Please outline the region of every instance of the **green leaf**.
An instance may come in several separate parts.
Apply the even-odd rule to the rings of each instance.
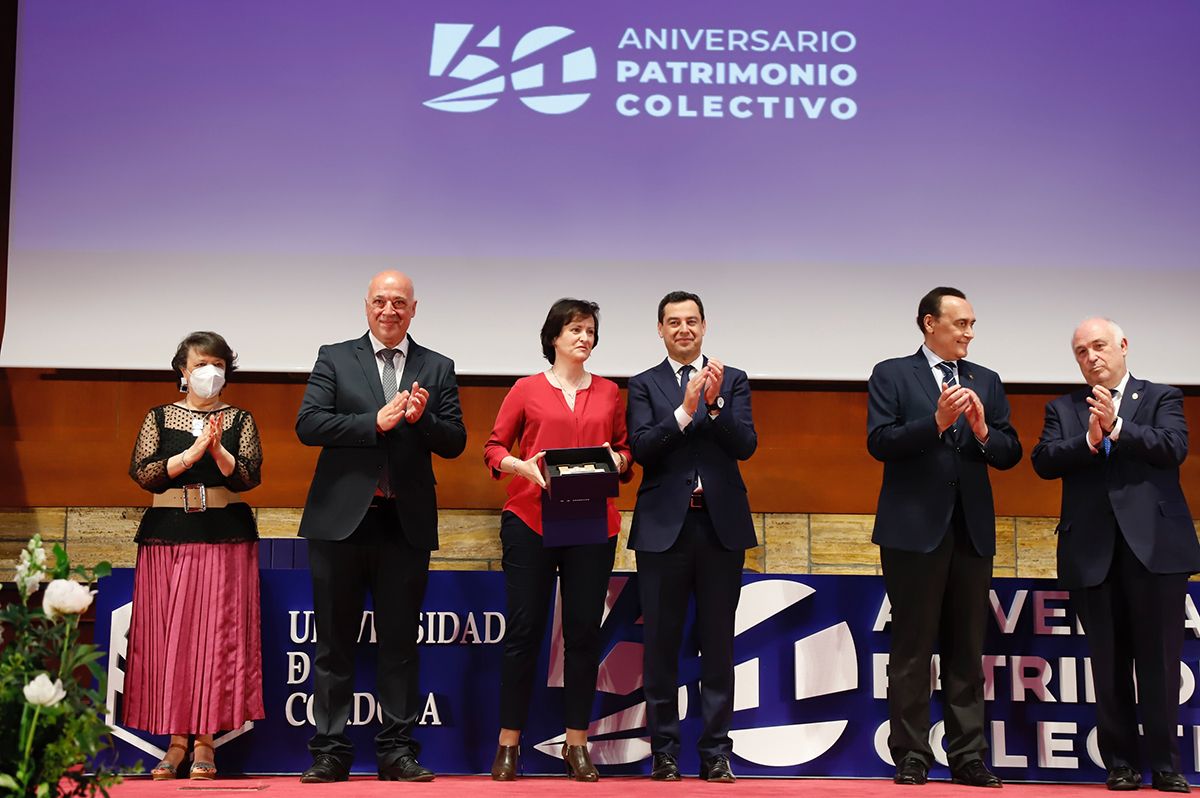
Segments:
[[[53,548],[53,553],[55,560],[55,564],[51,572],[51,576],[56,579],[64,579],[68,577],[70,573],[70,565],[69,558],[65,550],[61,544],[56,543]]]
[[[112,571],[112,565],[107,561],[101,561],[94,566],[93,570],[96,580],[111,575]]]
[[[20,787],[14,778],[7,774],[0,773],[0,787],[8,788],[14,791],[19,791]]]

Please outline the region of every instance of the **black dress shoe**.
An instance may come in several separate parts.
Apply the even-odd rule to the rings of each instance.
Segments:
[[[718,755],[702,763],[699,775],[700,779],[714,783],[733,783],[737,780],[731,769],[728,755]]]
[[[562,756],[567,777],[581,782],[597,782],[600,776],[590,758],[588,747],[584,745],[572,745],[564,744],[562,750]]]
[[[1001,780],[987,769],[986,765],[979,759],[973,759],[952,770],[952,782],[969,786],[988,788],[999,788],[1003,786]]]
[[[1187,781],[1180,773],[1165,771],[1156,771],[1152,773],[1152,785],[1155,790],[1167,792],[1186,793],[1190,792],[1190,786]]]
[[[1122,765],[1108,770],[1105,784],[1108,790],[1117,791],[1128,791],[1137,790],[1142,782],[1142,775],[1131,767]]]
[[[653,757],[653,764],[650,779],[658,781],[681,781],[681,774],[675,757],[669,754],[656,753]]]
[[[497,750],[491,770],[491,778],[495,781],[511,781],[515,780],[518,767],[519,755],[519,746],[498,745]]]
[[[922,785],[927,783],[928,777],[928,767],[922,760],[914,756],[908,756],[902,759],[897,769],[893,781],[900,785]]]
[[[389,764],[378,768],[378,779],[382,781],[425,782],[434,780],[435,775],[430,769],[423,767],[410,753],[399,757]]]
[[[305,783],[327,783],[347,781],[349,777],[348,769],[338,758],[331,754],[318,754],[315,758],[313,764],[301,775],[300,782]]]

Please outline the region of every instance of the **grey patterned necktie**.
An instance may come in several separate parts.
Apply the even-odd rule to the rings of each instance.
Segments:
[[[377,353],[383,357],[383,367],[381,379],[385,402],[390,402],[398,392],[398,383],[395,365],[395,357],[401,350],[384,348]]]
[[[958,382],[956,372],[953,364],[947,361],[942,361],[936,365],[944,375],[943,383],[951,387],[955,386]]]

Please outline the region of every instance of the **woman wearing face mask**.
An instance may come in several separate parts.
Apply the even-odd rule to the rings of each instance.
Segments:
[[[256,524],[251,509],[238,494],[259,485],[262,453],[258,431],[251,413],[224,403],[220,397],[227,373],[234,372],[236,355],[220,334],[196,331],[181,341],[172,363],[185,395],[177,401],[152,408],[144,419],[131,457],[130,476],[153,495],[153,506],[145,512],[136,535],[138,548],[125,681],[123,722],[128,726],[172,737],[164,758],[150,773],[155,780],[175,778],[187,754],[189,736],[193,737],[191,779],[215,779],[213,734],[264,717],[263,707]]]
[[[508,620],[500,682],[501,727],[491,775],[496,781],[513,781],[519,769],[519,742],[528,717],[537,659],[545,632],[556,576],[561,586],[564,653],[564,698],[565,742],[561,750],[567,776],[580,781],[595,782],[600,777],[590,758],[587,737],[600,657],[600,630],[606,593],[613,566],[620,518],[612,499],[607,499],[607,541],[560,546],[543,546],[542,496],[545,484],[539,463],[547,449],[605,446],[623,483],[632,479],[624,406],[616,383],[588,372],[584,366],[598,340],[599,308],[594,302],[562,298],[551,307],[541,331],[542,353],[551,365],[547,370],[518,380],[504,399],[483,455],[495,479],[513,473],[502,515],[501,528]],[[511,453],[518,446],[520,457]]]

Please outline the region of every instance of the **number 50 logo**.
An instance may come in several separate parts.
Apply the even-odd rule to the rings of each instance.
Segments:
[[[498,25],[472,44],[467,44],[475,27],[471,24],[435,23],[429,71],[431,77],[444,77],[471,82],[468,86],[425,101],[424,105],[436,110],[460,113],[481,111],[495,104],[510,86],[522,103],[535,111],[546,114],[564,114],[579,109],[590,96],[590,92],[562,92],[571,84],[596,79],[596,59],[591,47],[562,51],[563,47],[554,47],[552,57],[561,74],[547,74],[547,49],[571,37],[575,31],[561,26],[539,27],[523,35],[516,44],[504,69],[492,55],[500,56],[501,29]],[[532,57],[540,54],[541,60]]]

